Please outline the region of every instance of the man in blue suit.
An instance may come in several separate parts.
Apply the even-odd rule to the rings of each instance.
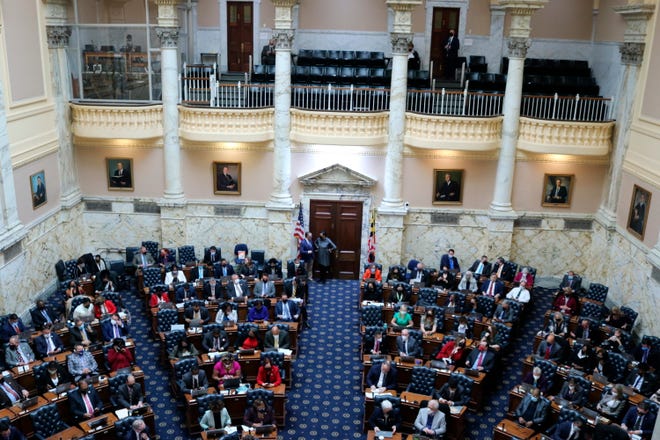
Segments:
[[[502,282],[498,280],[496,272],[492,272],[489,280],[483,283],[481,290],[482,294],[493,297],[495,300],[499,300],[502,295],[503,297],[504,290],[504,286]]]
[[[2,335],[2,342],[8,342],[11,337],[19,334],[25,331],[25,327],[21,319],[14,313],[9,315],[9,316],[1,331]]]
[[[568,420],[561,422],[556,425],[551,429],[552,435],[552,440],[580,440],[585,439],[582,430],[583,420],[579,418],[572,421]]]
[[[235,273],[232,265],[228,264],[227,260],[223,258],[221,261],[220,265],[214,266],[215,270],[214,271],[215,278],[219,278],[231,276]]]
[[[61,352],[64,348],[63,342],[57,334],[52,332],[51,324],[45,324],[42,331],[42,334],[35,339],[35,343],[37,354],[41,359]]]
[[[277,320],[282,321],[297,321],[299,316],[299,309],[297,305],[294,301],[289,301],[287,294],[283,293],[281,296],[281,300],[276,304],[275,311]]]
[[[116,338],[126,337],[129,334],[128,325],[122,321],[119,315],[116,313],[111,316],[110,320],[104,321],[102,324],[102,331],[103,337],[105,341],[111,341]]]
[[[621,426],[632,438],[632,435],[638,435],[643,440],[647,440],[651,438],[654,429],[656,416],[649,411],[649,407],[647,403],[643,401],[635,407],[630,408],[623,419]]]
[[[314,250],[314,246],[312,240],[312,232],[307,232],[304,239],[300,242],[300,256],[304,264],[305,270],[307,274],[308,280],[313,280],[313,270]]]
[[[441,258],[441,262],[440,266],[442,270],[447,270],[453,273],[460,272],[460,266],[458,260],[454,255],[454,249],[449,249],[447,254],[444,254]]]
[[[70,392],[68,396],[69,405],[75,421],[82,421],[90,419],[102,412],[103,408],[103,404],[98,394],[94,388],[88,384],[86,380],[84,378],[78,382],[78,388]]]
[[[384,361],[381,363],[375,363],[370,369],[367,375],[366,382],[367,386],[370,387],[371,391],[377,391],[381,392],[385,390],[396,390],[397,386],[397,369],[388,361]]]

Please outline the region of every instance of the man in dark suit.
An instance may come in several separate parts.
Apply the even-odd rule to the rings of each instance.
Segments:
[[[144,397],[139,383],[136,383],[135,378],[131,373],[126,378],[126,382],[119,386],[117,393],[117,402],[121,408],[135,409],[143,406]]]
[[[191,393],[191,390],[196,389],[208,389],[208,379],[204,370],[200,370],[199,366],[194,365],[191,370],[183,375],[182,380],[182,393]]]
[[[218,300],[222,298],[222,294],[221,283],[215,278],[211,278],[208,282],[204,283],[203,292],[204,298]]]
[[[2,338],[3,342],[8,342],[12,336],[19,335],[26,330],[26,329],[21,319],[17,314],[13,313],[8,316],[7,320],[2,328]]]
[[[530,384],[535,388],[539,388],[543,394],[547,393],[550,383],[547,376],[543,374],[541,368],[537,366],[533,368],[531,372],[527,373],[523,379],[523,384]]]
[[[488,256],[484,255],[479,260],[475,260],[471,267],[469,269],[475,276],[478,281],[481,276],[490,276],[491,270],[491,264],[488,260]]]
[[[45,324],[49,323],[51,324],[58,321],[57,317],[51,312],[47,310],[44,300],[37,300],[35,308],[30,310],[30,312],[32,323],[36,330],[41,330]]]
[[[193,281],[202,279],[207,278],[211,276],[211,272],[203,261],[198,261],[195,267],[190,270],[190,280],[188,281]]]
[[[262,280],[255,280],[254,289],[254,297],[275,297],[275,286],[273,282],[269,280],[269,276],[267,273],[263,273],[261,279]]]
[[[293,321],[297,321],[300,314],[300,311],[296,303],[296,302],[288,300],[288,296],[285,292],[281,296],[281,300],[277,302],[275,308],[275,312],[277,320],[290,322]]]
[[[198,323],[198,327],[204,325],[208,323],[210,319],[210,315],[206,307],[202,307],[200,303],[195,303],[191,306],[187,307],[184,312],[184,319],[189,326],[192,323]]]
[[[29,396],[29,392],[22,387],[13,377],[10,373],[9,375],[0,374],[0,407],[4,408],[12,406],[15,403]]]
[[[237,274],[233,274],[230,282],[226,285],[227,299],[232,300],[239,297],[245,297],[249,296],[250,292],[247,284],[245,280],[240,280]]]
[[[428,271],[424,267],[424,263],[418,262],[414,269],[410,272],[410,284],[416,283],[420,283],[422,287],[428,286],[429,280],[429,276]]]
[[[559,177],[555,180],[555,184],[547,195],[546,198],[546,202],[550,203],[561,204],[566,203],[568,196],[568,192],[566,186],[562,185],[562,181]]]
[[[306,232],[305,237],[300,243],[299,247],[300,255],[304,265],[309,281],[313,281],[313,272],[314,250],[314,246],[312,240],[312,232]]]
[[[445,52],[445,56],[443,68],[443,72],[445,79],[453,80],[457,66],[458,54],[460,47],[460,42],[458,38],[454,29],[451,29],[448,37],[445,43],[444,48]]]
[[[636,435],[640,436],[642,440],[646,440],[651,438],[654,429],[656,416],[649,411],[649,405],[645,402],[641,402],[635,407],[630,408],[624,417],[621,426],[630,435]]]
[[[283,274],[281,265],[278,260],[274,258],[270,258],[266,263],[263,272],[269,274],[270,279],[283,279]]]
[[[513,312],[509,304],[508,300],[502,300],[498,305],[493,316],[493,321],[505,323],[509,323],[513,321]]]
[[[504,286],[502,282],[497,279],[497,274],[494,272],[492,272],[488,281],[484,282],[481,288],[481,293],[485,295],[493,297],[496,300],[503,296],[504,292]]]
[[[215,278],[232,277],[235,273],[232,265],[228,264],[227,260],[223,258],[219,265],[214,265],[214,274]]]
[[[103,322],[101,326],[102,328],[102,333],[104,341],[111,341],[116,338],[127,337],[129,333],[128,324],[124,323],[120,318],[119,314],[115,313],[116,314],[111,315],[110,319]]]
[[[125,169],[122,162],[117,162],[115,170],[111,179],[111,186],[117,188],[130,188],[132,180],[131,179],[130,170]]]
[[[96,333],[89,324],[85,323],[79,318],[74,321],[74,327],[71,327],[69,331],[70,333],[70,343],[73,345],[80,343],[87,346],[96,342]]]
[[[584,440],[584,435],[582,431],[582,426],[583,424],[582,419],[578,418],[572,421],[568,420],[558,423],[551,429],[552,435],[552,440]]]
[[[521,425],[538,431],[545,421],[549,404],[547,400],[540,397],[540,390],[536,388],[524,396],[514,414],[517,422]]]
[[[132,424],[131,429],[125,436],[122,440],[149,440],[150,436],[149,430],[145,423],[142,419],[136,419]]]
[[[177,287],[176,294],[175,298],[177,303],[183,303],[187,302],[191,300],[198,299],[197,296],[194,285],[190,283],[184,283]]]
[[[204,336],[202,340],[202,346],[205,352],[209,353],[226,351],[229,345],[229,339],[227,333],[223,329],[219,328],[214,328],[213,331],[207,332]]]
[[[577,382],[574,378],[569,378],[569,380],[564,383],[557,397],[561,398],[567,401],[576,406],[583,406],[587,399],[587,390],[584,390]]]
[[[458,182],[451,180],[451,173],[445,173],[444,180],[442,183],[438,185],[436,192],[436,201],[447,202],[454,202],[460,200],[460,187]]]
[[[511,282],[514,278],[514,274],[511,265],[505,261],[503,257],[499,257],[494,265],[493,264],[492,273],[496,273],[498,278],[503,281],[507,281]]]
[[[568,271],[563,277],[562,281],[560,284],[560,289],[564,289],[566,287],[570,287],[574,292],[581,287],[581,280],[577,277],[573,271]]]
[[[390,431],[394,433],[399,431],[401,423],[401,417],[398,409],[393,408],[392,403],[388,400],[383,400],[380,405],[376,405],[373,412],[368,421],[370,428],[374,430],[375,434],[378,435],[379,431]]]
[[[542,341],[538,348],[537,355],[542,358],[547,360],[551,360],[557,362],[561,359],[562,355],[562,348],[559,343],[555,341],[555,335],[551,333],[546,336],[545,341]]]
[[[370,369],[367,375],[366,382],[367,386],[373,391],[396,390],[397,386],[397,369],[388,361],[384,361],[381,363],[375,363]]]
[[[482,340],[477,349],[470,352],[466,361],[466,367],[475,370],[487,373],[491,371],[494,366],[495,356],[489,349],[488,341]]]
[[[37,176],[37,184],[35,190],[34,197],[33,195],[34,201],[33,206],[37,206],[40,205],[46,201],[46,191],[45,186],[41,177],[42,176]]]
[[[275,65],[275,39],[270,39],[269,44],[264,46],[261,53],[261,65]]]
[[[57,334],[52,332],[51,325],[47,324],[43,327],[42,334],[35,339],[35,345],[37,353],[40,359],[60,353],[64,348],[63,342]]]
[[[287,278],[291,278],[299,276],[305,276],[306,278],[307,273],[304,266],[303,262],[298,257],[294,260],[292,260],[287,263]]]
[[[405,328],[401,331],[401,335],[396,338],[396,343],[399,356],[408,356],[421,357],[421,348],[415,339],[410,337],[409,329]]]
[[[458,379],[455,377],[450,377],[447,383],[444,384],[440,389],[435,391],[433,395],[433,398],[438,400],[439,404],[439,409],[449,417],[450,415],[450,407],[455,406],[463,406],[468,404],[470,400],[470,396],[465,391],[463,387],[459,385]]]
[[[222,170],[223,171],[217,174],[217,191],[238,191],[238,184],[234,178],[229,174],[229,169],[227,166],[223,166]]]
[[[5,440],[25,440],[26,438],[15,426],[11,426],[10,422],[7,420],[3,420],[0,424],[0,439]]]
[[[66,383],[70,383],[73,379],[66,368],[55,361],[48,362],[46,369],[46,373],[40,377],[40,379],[37,383],[37,388],[40,394],[50,390],[52,390],[58,386]]]
[[[100,398],[94,387],[88,384],[87,380],[83,379],[78,382],[78,388],[71,391],[68,395],[69,406],[75,421],[82,421],[90,419],[100,414],[103,410],[103,403]]]
[[[635,370],[632,371],[627,377],[624,383],[634,389],[641,394],[649,398],[654,393],[657,388],[657,381],[654,375],[650,373],[648,364],[640,363]]]
[[[442,270],[447,270],[453,273],[460,272],[460,266],[458,260],[454,255],[454,249],[449,249],[447,254],[444,254],[441,258],[441,262],[440,266]]]
[[[283,330],[276,326],[274,326],[265,333],[264,342],[264,348],[267,349],[280,349],[278,348],[289,349],[290,347],[290,341],[288,332],[285,330]]]
[[[220,252],[217,251],[217,247],[216,246],[212,246],[207,250],[206,250],[204,255],[203,262],[211,267],[214,263],[222,261],[221,260]]]

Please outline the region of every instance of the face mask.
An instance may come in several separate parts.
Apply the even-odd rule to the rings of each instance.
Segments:
[[[530,400],[533,402],[537,402],[538,398],[536,397],[530,397]]]
[[[82,394],[86,394],[88,393],[88,389],[80,389],[80,393]]]
[[[483,346],[479,346],[478,349],[481,353],[482,352],[486,351],[486,347]]]
[[[402,336],[402,339],[404,342],[408,340],[409,337],[407,336]]]
[[[222,263],[222,266],[225,267],[228,265],[226,263]]]
[[[538,375],[533,375],[533,377],[535,380],[539,380],[541,376],[540,375],[536,376]]]

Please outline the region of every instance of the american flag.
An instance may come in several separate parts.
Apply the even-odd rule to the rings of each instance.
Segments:
[[[298,239],[299,244],[304,238],[305,233],[304,224],[304,220],[303,216],[302,203],[299,203],[299,210],[298,217],[295,223],[294,228],[293,236]]]
[[[370,225],[368,243],[368,259],[371,263],[375,261],[376,245],[376,230],[375,226],[376,222],[376,212],[374,208],[371,212],[370,221]]]

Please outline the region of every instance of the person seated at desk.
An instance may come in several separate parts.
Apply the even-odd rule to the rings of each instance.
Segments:
[[[458,291],[468,291],[474,293],[478,290],[478,281],[471,271],[466,271],[461,280],[458,286]]]
[[[239,347],[240,349],[249,350],[260,350],[262,346],[261,340],[258,335],[258,332],[253,329],[250,329],[244,339],[240,342]]]
[[[20,342],[19,338],[17,335],[10,337],[5,353],[5,362],[8,367],[11,368],[18,366],[28,365],[35,360],[35,356],[29,344],[25,342]]]
[[[513,312],[509,304],[509,300],[503,300],[498,304],[496,309],[492,318],[494,322],[511,323],[513,320]]]
[[[513,280],[514,283],[519,283],[524,281],[525,283],[529,288],[533,288],[534,280],[534,275],[531,274],[528,267],[522,267],[521,271],[517,273]]]
[[[73,379],[65,367],[54,361],[50,361],[46,367],[46,374],[42,375],[37,382],[37,389],[39,393],[43,393],[47,391],[53,392],[60,384],[70,383]]]
[[[494,366],[495,357],[494,353],[489,350],[489,345],[487,341],[481,340],[476,350],[471,351],[466,361],[466,367],[478,371],[487,373],[491,371]]]
[[[81,378],[96,374],[98,369],[98,365],[93,355],[87,350],[85,348],[82,343],[76,343],[74,347],[74,352],[67,357],[67,363],[68,371],[73,375],[75,380],[79,380]]]
[[[126,382],[120,385],[117,392],[117,401],[120,407],[132,410],[143,407],[144,405],[144,396],[140,384],[136,382],[135,378],[132,374],[126,375]]]
[[[210,319],[210,315],[206,307],[202,307],[200,303],[194,303],[191,307],[187,307],[184,312],[184,319],[187,325],[191,326],[192,324],[196,324],[196,326],[200,327],[208,323]]]
[[[362,278],[364,282],[368,279],[374,279],[379,282],[382,282],[382,274],[380,269],[378,269],[376,265],[372,263],[365,271]]]
[[[177,287],[176,291],[175,298],[177,304],[185,303],[192,300],[198,299],[195,288],[191,283],[183,283]]]
[[[640,363],[636,369],[630,372],[625,381],[625,385],[629,386],[638,392],[638,393],[648,397],[654,392],[657,387],[657,381],[655,375],[649,372],[649,368],[648,364]]]
[[[572,291],[576,290],[579,286],[579,280],[578,278],[572,270],[569,270],[563,277],[559,287],[560,289],[564,289],[565,287],[569,287]]]
[[[466,342],[464,338],[460,338],[456,340],[450,340],[445,343],[442,347],[440,351],[436,354],[435,359],[444,361],[447,365],[460,365],[464,355],[465,355],[465,346]]]
[[[276,304],[275,308],[275,312],[277,319],[281,321],[290,322],[297,321],[299,317],[300,312],[298,307],[296,303],[288,300],[288,296],[285,292],[281,296],[281,300]]]
[[[253,292],[255,297],[275,297],[276,291],[274,283],[271,281],[269,281],[269,276],[267,273],[263,273],[261,279],[255,283]]]
[[[149,429],[143,419],[139,418],[133,422],[131,426],[131,430],[127,433],[123,440],[150,440],[150,433]]]
[[[389,298],[389,302],[395,304],[406,303],[410,303],[411,293],[409,290],[405,289],[403,285],[399,284],[392,291]]]
[[[619,384],[616,384],[605,392],[603,394],[600,400],[596,406],[596,410],[598,411],[606,417],[615,421],[619,419],[627,403],[628,399],[623,389],[623,385]]]
[[[468,270],[473,273],[477,281],[483,276],[489,276],[491,272],[491,264],[488,260],[488,258],[485,254],[479,259],[474,261],[472,265]]]
[[[264,272],[267,272],[271,278],[278,279],[283,279],[283,274],[282,269],[277,259],[272,258],[268,260],[265,269],[264,267]],[[286,274],[290,277],[294,276],[293,275]],[[307,272],[305,269],[305,275]]]
[[[299,298],[303,299],[305,305],[312,303],[308,301],[308,280],[304,277],[296,277],[292,279],[290,283],[284,283],[284,293],[290,298]]]
[[[640,363],[645,363],[657,371],[660,367],[660,353],[657,352],[651,344],[651,340],[646,336],[642,338],[640,345],[635,348],[633,352],[633,356],[636,361]]]
[[[226,288],[227,298],[230,302],[238,298],[245,297],[249,296],[249,289],[247,284],[243,279],[242,281],[236,273],[231,276],[231,281],[227,284]]]
[[[80,319],[86,322],[92,322],[95,318],[95,311],[94,306],[91,302],[90,297],[84,297],[83,302],[76,307],[73,312],[73,320]]]
[[[231,419],[225,405],[223,400],[213,402],[209,405],[209,409],[205,412],[200,421],[200,426],[204,431],[218,429],[222,429],[231,426]]]
[[[581,418],[578,418],[572,421],[570,420],[559,422],[551,428],[549,432],[552,434],[552,440],[582,440],[585,438],[582,429],[583,422]]]
[[[221,306],[216,315],[215,322],[222,325],[226,327],[230,327],[236,324],[238,320],[237,312],[231,303],[227,303]]]
[[[575,332],[570,333],[573,338],[577,339],[592,340],[592,335],[591,322],[587,319],[583,319],[580,323]]]
[[[202,346],[206,353],[210,353],[221,352],[226,351],[229,345],[229,339],[227,333],[222,329],[218,328],[214,328],[211,332],[207,332],[204,336],[202,340]]]
[[[155,264],[155,261],[153,257],[147,250],[146,246],[141,246],[140,251],[134,255],[133,261],[133,265],[137,267],[138,269],[142,269],[151,266]]]
[[[441,258],[440,266],[441,270],[445,271],[450,271],[454,273],[460,272],[460,266],[458,260],[455,256],[455,250],[450,248],[447,254],[443,254]]]
[[[507,299],[514,300],[524,305],[530,302],[531,296],[529,291],[527,288],[527,284],[525,281],[521,281],[519,286],[512,289],[506,296]]]
[[[199,353],[196,347],[188,341],[186,337],[183,337],[179,342],[172,350],[169,355],[169,359],[180,359],[184,358],[195,357],[199,355]]]
[[[228,264],[227,260],[223,258],[218,266],[214,266],[215,277],[217,278],[230,277],[236,274],[235,273],[232,265]]]
[[[380,405],[376,405],[368,421],[370,428],[373,429],[377,437],[380,431],[388,431],[395,433],[400,429],[402,420],[398,409],[394,409],[391,402],[388,400],[383,400]]]
[[[211,266],[215,263],[220,261],[220,254],[217,250],[217,246],[211,246],[207,251],[206,249],[204,256],[203,261],[205,265]]]
[[[268,308],[264,307],[262,300],[256,300],[254,306],[249,309],[247,319],[248,322],[263,321],[268,321],[269,317],[269,312]]]
[[[57,333],[52,333],[52,324],[47,324],[43,327],[42,334],[35,339],[35,345],[37,353],[40,359],[50,356],[56,355],[64,350],[64,345],[62,340]]]
[[[371,367],[366,378],[366,384],[372,392],[377,392],[381,393],[387,390],[396,390],[397,386],[397,370],[390,362],[386,360],[380,363],[374,363]]]
[[[621,353],[625,352],[625,348],[623,340],[622,329],[616,328],[611,336],[604,341],[603,346],[608,345],[610,351]]]
[[[448,418],[451,414],[450,407],[455,406],[464,406],[468,404],[470,400],[470,396],[465,391],[456,377],[450,377],[447,383],[446,383],[438,390],[434,391],[433,398],[438,400],[439,404],[439,410],[443,412]]]
[[[439,402],[436,400],[430,400],[426,408],[421,408],[419,411],[414,423],[415,430],[420,433],[435,438],[442,438],[446,431],[446,419],[444,414],[439,409]]]
[[[262,360],[261,365],[258,370],[257,379],[257,384],[266,388],[276,387],[280,385],[282,381],[280,370],[278,366],[272,364],[272,360],[267,357]]]
[[[275,419],[273,409],[267,405],[265,401],[259,398],[254,401],[252,406],[245,411],[243,421],[243,425],[250,427],[256,427],[275,424]]]
[[[377,330],[371,335],[365,334],[363,341],[363,352],[369,354],[373,354],[378,355],[382,353],[383,347],[384,342],[382,337],[383,333],[381,330]]]
[[[187,281],[184,271],[180,271],[177,265],[172,265],[171,270],[166,273],[165,278],[164,284],[170,286],[170,290],[174,290],[175,286],[181,283],[186,283]]]
[[[60,321],[59,320],[58,317],[47,309],[44,300],[38,300],[34,309],[30,310],[31,317],[32,323],[37,331],[43,329],[46,324],[52,324]]]
[[[447,313],[462,313],[462,309],[458,296],[454,293],[448,295],[445,305],[445,309]]]
[[[221,283],[215,278],[211,278],[208,282],[204,284],[203,291],[204,298],[214,301],[219,301],[222,297],[222,292]]]
[[[530,428],[538,431],[545,422],[549,405],[547,400],[540,398],[540,391],[538,388],[534,388],[533,390],[526,394],[518,406],[514,413],[515,419],[519,424],[527,428]]]
[[[382,293],[378,289],[375,281],[371,280],[366,283],[363,288],[363,292],[362,299],[364,301],[370,301],[381,302],[383,301],[383,297]]]
[[[99,272],[94,281],[94,288],[97,293],[105,291],[109,291],[113,292],[117,291],[117,286],[116,279],[107,269]]]
[[[287,278],[299,277],[303,277],[307,278],[307,273],[303,263],[298,256],[294,260],[287,262]],[[275,260],[274,264],[277,265],[277,260]]]
[[[68,396],[69,407],[73,416],[74,420],[79,422],[90,419],[102,413],[104,405],[99,395],[93,386],[89,385],[86,379],[82,379],[78,381],[78,388],[70,392]]]
[[[107,361],[111,371],[117,371],[123,368],[131,367],[134,363],[134,359],[131,351],[126,348],[124,339],[120,338],[113,339],[112,347],[109,348],[107,354]]]
[[[409,337],[409,329],[405,328],[401,332],[401,334],[396,339],[397,350],[400,356],[408,356],[421,357],[421,348],[415,339]]]
[[[94,318],[99,319],[117,313],[117,308],[111,300],[105,299],[101,294],[95,298],[94,303]]]
[[[420,284],[420,287],[424,287],[428,286],[429,282],[429,276],[428,272],[424,269],[424,263],[418,262],[414,269],[411,272],[409,281],[411,285]]]
[[[176,259],[170,252],[168,248],[162,248],[159,252],[157,259],[157,264],[161,267],[167,269],[172,265],[176,265]],[[169,282],[165,284],[170,284]]]
[[[555,312],[552,317],[548,322],[548,324],[544,330],[540,332],[536,335],[546,337],[548,334],[553,333],[561,337],[566,337],[568,330],[568,324],[564,318],[561,312]]]
[[[472,337],[472,331],[469,327],[467,319],[465,316],[460,316],[458,319],[458,325],[456,329],[456,333],[465,335],[465,337],[470,338]]]
[[[188,281],[193,281],[202,280],[211,276],[211,272],[203,261],[197,261],[194,267],[191,267],[190,272],[190,280]],[[195,262],[190,262],[193,263]]]
[[[587,394],[589,390],[585,390],[579,385],[575,379],[571,377],[564,383],[560,391],[556,397],[563,399],[570,403],[574,406],[583,406],[588,398]],[[549,399],[554,401],[555,397],[551,396],[550,395]]]
[[[496,272],[492,272],[489,281],[484,282],[481,288],[481,294],[492,297],[497,301],[504,293],[504,286],[502,282],[498,280]]]
[[[265,333],[264,342],[264,349],[290,349],[290,341],[288,331],[279,328],[278,326],[274,325]]]
[[[405,274],[401,273],[398,266],[394,266],[391,271],[387,273],[386,281],[387,283],[394,282],[404,282],[405,280]]]
[[[223,387],[224,380],[231,379],[241,379],[241,366],[237,360],[235,360],[232,354],[228,353],[223,356],[221,360],[216,363],[213,369],[212,378],[216,381],[219,388]]]
[[[611,310],[605,321],[610,326],[618,328],[627,330],[630,326],[630,319],[621,311],[619,307],[615,306]]]
[[[29,397],[29,392],[20,385],[13,377],[10,372],[8,375],[0,374],[0,407],[5,408],[13,406],[17,402]]]
[[[14,426],[12,426],[8,420],[4,420],[0,422],[0,439],[5,440],[26,440],[26,437]]]
[[[240,278],[244,279],[253,278],[253,279],[258,277],[258,269],[250,257],[246,257],[244,263],[240,267],[239,274]]]
[[[586,343],[581,346],[575,345],[571,353],[570,360],[569,360],[571,368],[588,373],[594,368],[595,364],[595,356],[591,347],[591,345],[587,340]]]
[[[538,348],[537,352],[537,356],[547,360],[551,360],[558,363],[562,356],[562,348],[558,342],[556,342],[554,334],[550,333],[546,337],[544,341],[542,341]]]
[[[401,304],[399,310],[394,314],[390,324],[395,327],[402,327],[413,328],[413,320],[412,316],[408,312],[408,308],[406,304]]]
[[[437,277],[434,282],[433,286],[445,292],[445,293],[452,289],[455,283],[454,277],[450,272],[446,270],[442,270],[441,272],[438,272]]]
[[[201,370],[198,365],[193,365],[190,371],[184,374],[182,378],[182,387],[181,391],[185,394],[191,394],[192,390],[206,390],[209,386],[208,379],[204,370]]]
[[[160,289],[158,289],[151,293],[149,303],[150,308],[158,307],[162,304],[171,302],[169,296],[167,292]]]
[[[433,309],[426,310],[423,318],[420,323],[420,330],[423,336],[429,336],[435,333],[437,325],[436,324],[436,320],[435,313]]]
[[[70,341],[74,344],[79,343],[86,347],[96,342],[96,333],[89,324],[84,322],[82,319],[79,318],[74,320],[74,326],[69,329],[70,337]]]
[[[532,387],[537,388],[541,391],[541,394],[547,394],[550,384],[548,376],[544,375],[541,368],[537,366],[538,367],[534,367],[532,371],[527,373],[523,379],[522,383],[532,385]]]
[[[641,402],[635,407],[630,408],[626,414],[621,424],[621,428],[628,432],[629,436],[635,435],[639,436],[642,440],[646,440],[650,439],[653,433],[655,424],[656,415],[649,411],[649,406],[645,401]]]
[[[577,312],[578,306],[578,302],[575,297],[571,288],[566,286],[556,297],[553,303],[553,309],[562,313],[569,316],[574,316]]]
[[[496,274],[498,279],[503,281],[507,281],[512,282],[514,275],[511,265],[502,257],[498,257],[496,262],[492,268],[492,273]]]

